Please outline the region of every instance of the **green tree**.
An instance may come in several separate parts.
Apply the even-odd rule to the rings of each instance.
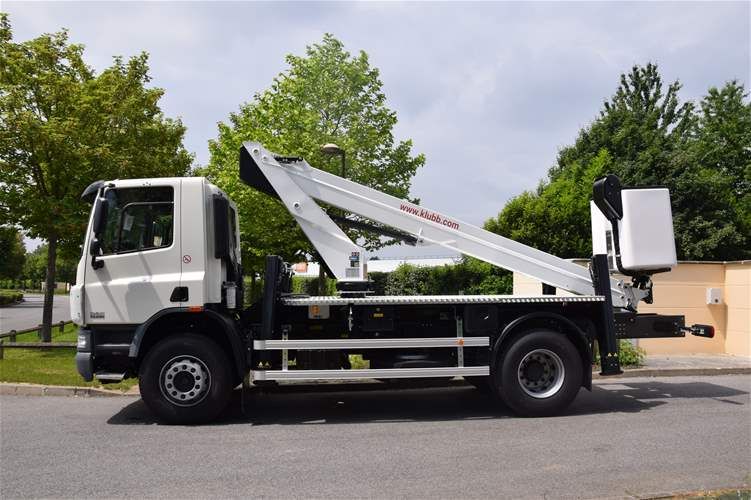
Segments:
[[[706,227],[702,234],[694,235],[694,239],[703,240],[709,258],[728,260],[751,259],[751,104],[744,86],[736,81],[730,81],[720,89],[712,87],[700,103],[697,137],[692,152],[701,176],[696,181],[713,185],[713,197],[709,213],[699,212],[697,205],[693,205],[697,211],[692,227]]]
[[[340,163],[320,152],[320,145],[334,142],[346,151],[346,177],[401,198],[408,198],[412,176],[424,162],[423,155],[411,155],[412,144],[410,140],[398,142],[394,139],[393,128],[397,121],[396,114],[387,107],[378,70],[372,67],[365,51],[353,56],[346,52],[341,42],[328,33],[320,43],[307,47],[305,56],[288,55],[285,60],[290,67],[275,78],[268,89],[255,95],[252,101],[241,106],[239,112],[231,114],[228,123],[219,123],[218,138],[209,142],[210,163],[202,172],[231,196],[237,203],[240,211],[243,260],[246,270],[253,274],[261,269],[265,255],[275,253],[290,261],[314,254],[314,250],[285,208],[277,201],[242,184],[238,178],[238,154],[243,141],[256,140],[277,153],[304,157],[315,167],[340,174]],[[384,243],[379,237],[361,233],[353,233],[367,248],[376,248]]]
[[[701,103],[702,114],[697,115],[693,103],[681,103],[678,96],[681,86],[678,81],[671,83],[665,91],[656,65],[648,64],[644,67],[635,66],[630,73],[622,75],[616,93],[606,102],[598,118],[580,132],[575,144],[561,150],[556,164],[534,192],[525,192],[509,201],[497,217],[486,222],[487,229],[563,257],[582,257],[591,253],[591,236],[588,221],[592,182],[601,175],[615,172],[625,185],[664,185],[670,189],[678,258],[727,260],[748,258],[748,188],[742,179],[747,178],[749,146],[748,119],[748,104],[743,102],[743,88],[735,83],[721,90],[711,90]],[[732,143],[733,147],[723,147],[724,143]]]
[[[497,217],[486,221],[485,229],[565,258],[573,258],[589,255],[591,251],[591,236],[589,226],[586,222],[589,218],[589,202],[591,195],[593,181],[613,169],[613,160],[607,151],[603,149],[599,154],[590,160],[579,160],[558,172],[555,180],[541,183],[536,192],[525,192],[509,201]]]
[[[609,101],[605,101],[599,116],[591,125],[581,130],[576,141],[572,146],[564,148],[560,151],[556,166],[551,169],[549,179],[553,182],[563,170],[577,162],[585,164],[590,162],[605,149],[613,160],[613,165],[625,184],[648,183],[653,185],[665,180],[671,155],[677,150],[684,149],[691,137],[695,123],[694,106],[691,102],[681,103],[678,94],[682,84],[678,81],[669,84],[665,90],[656,64],[649,63],[644,67],[634,66],[628,74],[621,74],[619,87]]]
[[[15,279],[19,277],[25,260],[26,253],[23,241],[23,236],[16,228],[8,226],[0,226],[0,278],[11,279]]]
[[[38,288],[41,282],[45,280],[46,276],[48,248],[48,244],[42,244],[34,250],[26,255],[26,259],[22,268],[22,277],[26,280],[32,280],[34,288]],[[61,252],[57,255],[55,269],[56,267],[56,280],[71,283],[75,282],[77,264],[78,258]]]
[[[43,316],[43,338],[49,340],[49,327],[52,316],[52,297],[58,249],[73,251],[83,238],[89,208],[79,198],[84,188],[97,179],[185,175],[193,159],[181,145],[185,129],[179,120],[165,119],[158,105],[164,90],[146,87],[149,81],[147,53],[126,60],[115,56],[113,65],[97,75],[83,60],[83,46],[69,43],[67,31],[43,35],[25,42],[14,42],[8,15],[0,14],[0,185],[0,223],[10,223],[24,228],[31,237],[40,237],[47,241],[46,295]]]
[[[712,87],[700,103],[699,132],[696,146],[698,150],[698,159],[705,168],[714,170],[731,180],[734,194],[743,197],[748,197],[751,192],[751,103],[747,100],[749,95],[742,84],[734,80],[729,82],[720,89]]]
[[[23,279],[32,281],[32,288],[42,288],[38,285],[45,279],[47,264],[47,254],[48,252],[47,245],[41,245],[32,251],[28,253],[22,269],[22,275]]]

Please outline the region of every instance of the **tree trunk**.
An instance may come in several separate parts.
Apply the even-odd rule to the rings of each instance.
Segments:
[[[48,238],[47,268],[46,271],[46,287],[44,297],[43,316],[42,321],[41,338],[42,342],[51,342],[51,331],[55,283],[56,265],[57,243],[57,235],[53,233]]]

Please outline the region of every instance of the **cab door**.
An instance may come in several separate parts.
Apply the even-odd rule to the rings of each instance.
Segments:
[[[103,194],[105,209],[105,226],[98,238],[99,250],[92,260],[86,264],[84,291],[84,306],[85,324],[140,324],[162,309],[181,305],[179,294],[172,295],[181,280],[180,217],[180,179],[118,181],[114,187],[107,188]],[[88,240],[90,245],[95,236],[90,234]]]

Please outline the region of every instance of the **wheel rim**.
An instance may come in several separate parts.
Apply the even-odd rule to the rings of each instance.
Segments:
[[[160,373],[159,380],[160,389],[164,397],[172,404],[184,407],[198,405],[206,396],[211,386],[211,375],[206,365],[198,358],[188,355],[182,355],[170,359],[163,367]]]
[[[519,364],[517,372],[519,385],[526,394],[534,398],[541,399],[550,397],[556,394],[561,388],[563,384],[565,376],[565,371],[563,363],[560,357],[555,353],[547,349],[535,349],[525,355]]]

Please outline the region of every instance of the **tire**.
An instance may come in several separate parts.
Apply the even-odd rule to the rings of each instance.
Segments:
[[[212,421],[225,409],[231,396],[233,375],[230,361],[224,351],[209,338],[195,334],[179,334],[167,338],[158,343],[148,352],[139,369],[139,386],[142,399],[153,413],[161,420],[170,424],[198,424]]]
[[[544,330],[532,330],[517,336],[501,355],[501,358],[493,376],[494,387],[504,403],[520,416],[531,417],[551,416],[561,413],[575,399],[583,380],[583,363],[578,350],[566,336],[560,333]]]

